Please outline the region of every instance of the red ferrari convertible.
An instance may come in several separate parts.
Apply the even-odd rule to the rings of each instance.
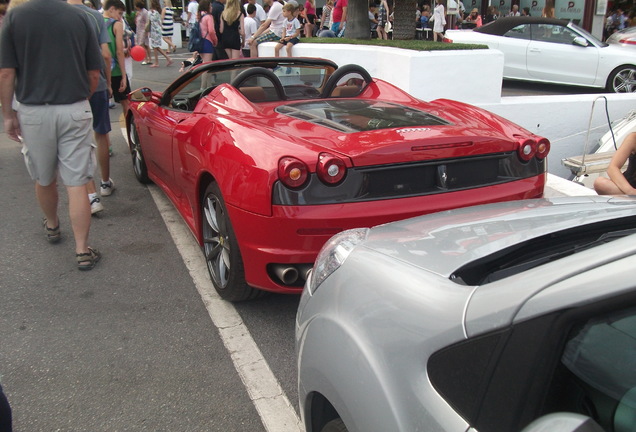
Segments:
[[[131,108],[126,119],[134,172],[140,182],[155,182],[173,202],[203,248],[212,282],[223,299],[238,301],[257,297],[263,290],[284,293],[299,293],[320,247],[333,235],[348,228],[367,227],[436,211],[497,201],[542,197],[550,142],[498,116],[472,106],[449,100],[420,101],[385,81],[371,78],[368,72],[355,64],[339,67],[330,61],[318,59],[262,58],[214,62],[198,65],[182,75],[161,94],[145,87],[130,94]]]

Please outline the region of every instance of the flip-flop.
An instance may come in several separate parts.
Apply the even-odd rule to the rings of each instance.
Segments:
[[[169,61],[166,66],[171,66],[174,62],[173,61]]]
[[[159,66],[155,64],[151,64],[149,67],[153,68],[157,68]]]

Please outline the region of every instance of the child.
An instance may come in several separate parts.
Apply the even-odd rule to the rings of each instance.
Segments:
[[[243,57],[250,57],[250,47],[248,41],[256,31],[258,27],[256,19],[257,9],[255,4],[248,3],[246,6],[246,11],[248,16],[244,18],[245,34],[244,44],[243,49]]]
[[[294,13],[296,9],[294,3],[288,2],[283,7],[283,16],[285,20],[283,24],[283,31],[282,36],[275,48],[275,56],[278,57],[282,47],[286,45],[287,54],[288,58],[292,56],[291,52],[293,46],[299,42],[299,38],[301,26],[297,18],[295,18]]]

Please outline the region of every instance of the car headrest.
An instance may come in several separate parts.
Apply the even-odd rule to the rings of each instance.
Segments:
[[[351,85],[346,85],[342,86],[338,86],[334,88],[330,95],[332,97],[354,97],[358,95],[361,90],[359,86]]]
[[[254,102],[262,102],[266,100],[266,95],[265,90],[261,87],[242,87],[238,89],[249,101]]]
[[[614,432],[636,432],[636,386],[627,391],[620,400],[614,415]]]

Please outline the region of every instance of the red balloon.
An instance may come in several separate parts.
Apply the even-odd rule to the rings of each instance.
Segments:
[[[144,60],[146,56],[146,52],[144,48],[141,46],[137,45],[133,47],[132,47],[130,51],[130,54],[132,58],[136,61],[140,61]]]

